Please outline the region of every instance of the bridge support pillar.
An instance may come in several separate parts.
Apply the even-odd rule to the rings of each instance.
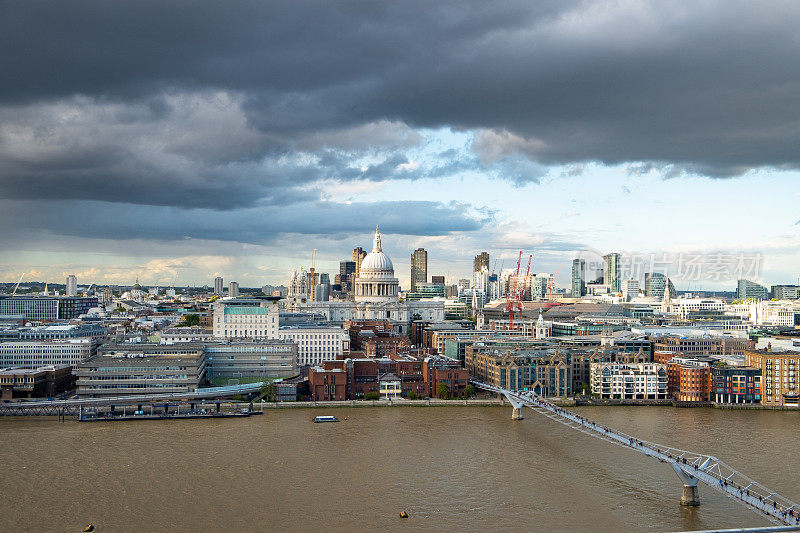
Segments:
[[[504,395],[511,404],[513,408],[512,413],[511,420],[520,420],[525,419],[523,415],[522,410],[524,403],[518,400],[512,396],[504,393]]]
[[[678,466],[673,464],[673,467],[683,483],[682,493],[680,503],[683,506],[699,506],[700,504],[699,494],[697,485],[699,480],[695,477],[686,472]]]

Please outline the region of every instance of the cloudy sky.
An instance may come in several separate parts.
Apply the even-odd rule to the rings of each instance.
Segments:
[[[293,268],[308,267],[315,247],[320,270],[334,272],[355,246],[369,247],[377,223],[402,284],[408,284],[410,252],[419,245],[429,250],[429,271],[456,279],[469,274],[473,255],[485,249],[508,268],[520,249],[533,254],[534,272],[563,270],[558,281],[566,285],[570,259],[618,251],[635,258],[661,257],[679,271],[694,260],[708,270],[677,282],[679,288],[734,288],[729,261],[755,263],[750,276],[768,283],[797,283],[800,261],[800,3],[735,1],[657,2],[529,2],[291,2],[35,1],[0,3],[0,280],[33,279],[63,282],[65,274],[77,273],[80,283],[132,283],[137,273],[144,284],[206,284],[217,274],[246,286],[286,282]]]

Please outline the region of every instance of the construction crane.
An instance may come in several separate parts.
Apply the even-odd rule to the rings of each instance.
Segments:
[[[14,288],[11,296],[14,297],[23,278],[25,274],[24,272],[23,272],[19,279]]]
[[[513,288],[510,282],[506,297],[506,309],[509,314],[509,324],[508,329],[512,331],[513,327],[514,313],[516,309],[521,312],[522,306],[519,300],[518,288],[519,282],[519,273],[521,264],[521,260],[523,252],[520,250],[513,280]]]
[[[555,280],[560,272],[560,271],[562,267],[560,266],[557,271],[556,273],[548,282],[549,301],[552,302],[553,300],[553,288]]]
[[[316,283],[315,275],[315,271],[316,257],[317,249],[313,249],[311,257],[310,277],[309,286],[309,292],[310,298],[313,302],[315,299],[315,281]]]

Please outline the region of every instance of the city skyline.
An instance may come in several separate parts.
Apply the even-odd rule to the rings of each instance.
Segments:
[[[511,262],[520,249],[534,253],[534,271],[555,272],[583,252],[632,254],[760,254],[759,283],[796,283],[800,255],[797,75],[800,59],[794,24],[800,6],[719,2],[669,7],[654,3],[509,3],[474,7],[475,24],[468,24],[454,5],[425,9],[412,3],[375,10],[322,4],[310,12],[302,6],[241,5],[249,8],[138,5],[4,6],[10,28],[0,39],[19,55],[4,59],[4,73],[13,81],[0,90],[1,281],[15,282],[23,271],[32,279],[61,280],[69,273],[99,283],[128,283],[136,277],[149,284],[205,284],[217,274],[249,286],[287,282],[293,269],[309,265],[311,249],[316,247],[318,270],[334,273],[353,246],[366,246],[372,226],[380,224],[387,253],[398,259],[421,247],[429,251],[429,271],[455,278],[470,276],[472,255],[482,250]],[[304,19],[313,34],[284,35],[280,28]],[[731,280],[678,285],[682,288],[726,289],[736,284]],[[103,49],[114,60],[100,61],[90,51]],[[397,269],[403,287],[409,285],[408,268]],[[117,27],[113,41],[99,28]],[[143,30],[151,37],[147,47],[139,46]],[[330,29],[360,27],[358,35]],[[563,273],[556,285],[570,285]]]

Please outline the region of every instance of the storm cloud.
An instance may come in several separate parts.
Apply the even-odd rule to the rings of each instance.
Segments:
[[[326,222],[353,219],[353,210],[344,202],[327,202],[323,183],[386,182],[432,178],[446,180],[468,171],[484,172],[520,185],[538,181],[553,165],[581,169],[583,164],[628,165],[631,173],[657,171],[664,176],[735,177],[755,169],[794,169],[800,167],[800,45],[797,35],[800,4],[793,2],[712,1],[672,3],[638,1],[364,2],[156,2],[72,1],[3,2],[0,6],[0,198],[25,202],[74,202],[55,209],[63,218],[43,230],[91,237],[97,229],[78,207],[92,204],[92,213],[114,213],[142,237],[177,239],[211,233],[210,223],[218,223],[217,238],[259,243],[272,233],[321,232],[318,225],[299,224],[293,210],[327,209]],[[492,221],[470,208],[433,200],[413,204],[360,202],[361,212],[407,221],[395,230],[408,236],[470,230]],[[444,129],[471,134],[465,150],[445,150],[424,161],[413,161],[413,151],[425,149],[425,132]],[[229,221],[257,220],[252,231],[225,231]]]

